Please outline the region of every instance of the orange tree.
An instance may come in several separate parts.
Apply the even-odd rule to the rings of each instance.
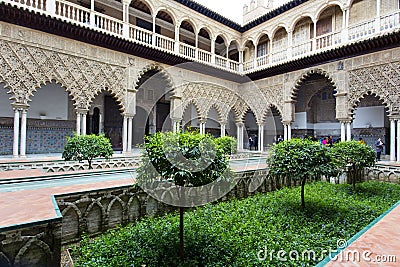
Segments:
[[[331,176],[335,171],[334,165],[330,164],[331,160],[326,147],[319,144],[308,139],[292,139],[288,141],[281,142],[273,146],[271,153],[267,161],[269,168],[270,175],[277,177],[288,177],[301,183],[301,206],[303,210],[305,209],[304,187],[307,180],[316,177],[320,177],[323,175]]]
[[[65,146],[62,154],[62,158],[66,160],[76,160],[78,161],[87,160],[89,165],[89,169],[92,169],[92,161],[94,158],[101,157],[108,158],[112,156],[113,150],[109,139],[102,134],[100,135],[90,134],[92,135],[76,135],[76,134],[72,137],[68,137],[67,142]]]
[[[153,197],[162,202],[179,207],[180,218],[179,235],[180,243],[179,248],[180,260],[184,260],[183,222],[184,208],[203,205],[216,199],[209,199],[210,189],[218,187],[217,182],[229,191],[232,186],[228,181],[231,174],[227,157],[224,154],[224,146],[219,143],[209,134],[203,135],[196,132],[174,133],[170,132],[164,133],[159,132],[145,137],[144,152],[143,150],[141,165],[137,170],[137,184],[146,192]],[[167,193],[173,193],[171,198],[168,203],[162,198],[166,190],[171,190]],[[210,185],[214,184],[208,188],[204,185]],[[217,198],[223,196],[218,194]]]

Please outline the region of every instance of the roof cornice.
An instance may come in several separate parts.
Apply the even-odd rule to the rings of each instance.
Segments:
[[[181,4],[222,24],[241,33],[243,33],[271,19],[283,13],[304,3],[310,0],[293,0],[277,8],[272,10],[266,14],[242,26],[235,22],[202,5],[190,0],[173,0]]]

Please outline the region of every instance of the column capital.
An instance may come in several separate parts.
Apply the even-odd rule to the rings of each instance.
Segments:
[[[293,124],[292,123],[292,121],[282,121],[282,124],[286,126],[289,125]]]
[[[353,120],[349,118],[339,118],[341,119],[336,119],[341,123],[345,123],[343,124],[350,123],[351,124]]]
[[[125,4],[130,5],[130,4],[132,0],[122,0],[122,3]]]
[[[219,124],[222,125],[226,125],[227,123],[227,121],[225,120],[221,121],[219,121]]]
[[[244,123],[242,122],[236,122],[236,126],[240,127],[244,127]]]
[[[123,113],[123,117],[125,117],[129,119],[134,117],[135,115],[136,114],[128,113]]]
[[[25,110],[29,109],[29,104],[19,103],[15,103],[11,104],[11,105],[14,110]]]
[[[89,110],[89,109],[80,108],[76,108],[76,113],[78,114],[82,114],[82,115],[87,113]]]

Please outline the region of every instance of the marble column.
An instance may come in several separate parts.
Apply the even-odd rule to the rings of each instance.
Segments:
[[[394,119],[390,119],[390,161],[395,161],[396,159],[395,151],[396,147],[396,120]]]
[[[347,122],[346,124],[347,130],[347,134],[346,141],[351,141],[351,122]]]
[[[346,140],[346,124],[345,122],[341,122],[341,142],[347,141]]]
[[[20,157],[25,158],[26,156],[26,141],[27,123],[27,110],[25,109],[22,110],[21,123],[21,133],[20,150]]]
[[[81,134],[81,113],[79,112],[77,112],[76,127],[76,134],[79,135]]]
[[[284,126],[284,139],[285,141],[288,140],[288,129],[287,124],[282,125]]]
[[[17,158],[19,155],[18,144],[19,146],[19,115],[20,117],[19,110],[16,108],[14,108],[14,122],[13,129],[14,127],[13,145],[13,158]]]
[[[223,137],[225,137],[226,125],[227,124],[220,124],[221,130],[220,136]]]
[[[400,163],[400,119],[398,119],[397,122],[397,162]]]
[[[127,116],[124,116],[123,119],[123,130],[122,145],[123,149],[122,153],[126,153],[127,151],[127,142],[128,126],[128,120]]]
[[[237,138],[238,146],[238,150],[242,150],[243,148],[243,123],[237,123]]]
[[[287,127],[287,140],[291,140],[292,138],[292,133],[291,124],[288,124]]]
[[[127,126],[127,152],[130,153],[132,152],[132,145],[133,129],[133,117],[128,117]]]
[[[263,152],[264,144],[264,125],[259,125],[258,128],[259,126],[258,137],[258,144],[259,152]]]
[[[86,131],[87,119],[87,113],[83,113],[82,116],[82,133],[80,134],[85,135],[86,135]]]

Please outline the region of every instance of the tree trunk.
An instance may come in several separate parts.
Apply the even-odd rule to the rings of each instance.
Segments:
[[[88,160],[89,167],[87,168],[92,169],[92,161],[93,160],[89,159]]]
[[[181,207],[179,208],[180,212],[180,231],[179,236],[180,234],[180,244],[179,249],[180,259],[183,263],[184,259],[184,241],[183,237],[184,237],[183,233],[184,229],[184,207]]]
[[[352,167],[352,174],[353,172],[352,179],[352,183],[353,191],[355,191],[356,177],[357,173],[356,175],[356,171],[354,165]]]
[[[304,212],[305,206],[304,191],[305,184],[306,182],[306,178],[303,178],[301,182],[301,207]]]

